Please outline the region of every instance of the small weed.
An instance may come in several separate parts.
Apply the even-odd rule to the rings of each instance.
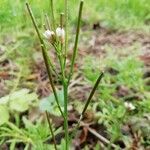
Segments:
[[[27,9],[31,18],[34,27],[38,36],[41,45],[42,53],[47,71],[47,72],[56,103],[59,111],[64,121],[65,139],[65,150],[68,150],[70,146],[70,141],[76,132],[78,128],[86,110],[98,86],[104,74],[103,72],[101,73],[97,79],[89,96],[81,113],[81,115],[77,124],[74,130],[71,135],[72,136],[69,136],[68,117],[68,89],[74,70],[75,61],[78,49],[78,45],[80,28],[82,14],[83,6],[83,0],[80,1],[80,3],[77,22],[76,33],[73,51],[70,64],[70,70],[68,74],[66,74],[66,61],[68,53],[68,5],[68,1],[66,0],[64,5],[65,9],[64,13],[60,13],[60,20],[59,27],[56,26],[56,23],[54,11],[54,5],[53,0],[51,0],[51,5],[50,3],[51,9],[51,18],[52,22],[51,25],[47,15],[45,15],[45,22],[44,27],[46,31],[43,34],[45,38],[48,42],[54,48],[59,65],[61,69],[61,75],[59,76],[56,69],[49,56],[48,55],[47,48],[45,44],[45,42],[40,33],[40,31],[38,27],[30,6],[28,3],[26,3]],[[64,110],[62,110],[62,109],[58,95],[58,93],[54,84],[52,73],[55,73],[58,78],[60,78],[62,85],[64,101]],[[47,110],[46,112],[47,120],[48,122],[52,137],[53,137],[54,147],[57,150],[57,147],[55,137],[53,131],[51,127],[51,122],[49,119],[49,114]],[[64,25],[65,29],[62,29]]]

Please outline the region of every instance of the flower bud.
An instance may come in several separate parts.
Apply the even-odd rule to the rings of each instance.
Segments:
[[[54,42],[55,38],[55,33],[53,31],[47,30],[43,33],[43,34],[46,39],[50,42]]]
[[[64,42],[65,36],[65,32],[63,28],[58,27],[56,30],[56,34],[59,39],[61,42],[62,44]]]

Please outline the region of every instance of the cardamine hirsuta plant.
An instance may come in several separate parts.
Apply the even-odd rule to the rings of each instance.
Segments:
[[[78,121],[78,122],[74,128],[73,132],[69,136],[68,117],[68,89],[74,70],[74,66],[77,53],[78,49],[78,44],[80,28],[82,12],[83,8],[83,0],[80,1],[77,23],[75,40],[73,50],[72,57],[70,63],[69,73],[67,75],[66,70],[66,61],[68,49],[68,0],[64,0],[64,13],[60,13],[60,17],[59,26],[57,27],[55,23],[56,22],[54,14],[53,0],[50,0],[51,14],[50,18],[51,20],[49,22],[49,18],[46,14],[45,17],[45,22],[44,27],[45,31],[42,35],[37,25],[37,23],[33,14],[30,6],[29,3],[26,3],[27,9],[31,18],[33,24],[38,36],[41,45],[42,53],[51,86],[58,108],[64,120],[65,142],[65,150],[69,150],[71,138],[75,135],[75,132],[78,128],[86,110],[102,78],[104,73],[102,71],[99,76],[85,104],[84,108]],[[57,93],[52,74],[55,74],[62,82],[64,101],[64,111],[60,105]],[[45,42],[45,40],[47,40],[49,44],[53,46],[54,49],[57,56],[58,60],[61,70],[61,74],[59,75],[49,55],[48,54],[47,48]],[[57,146],[54,133],[52,129],[52,125],[49,114],[46,110],[46,115],[49,126],[50,131],[53,139],[55,149],[57,150]]]

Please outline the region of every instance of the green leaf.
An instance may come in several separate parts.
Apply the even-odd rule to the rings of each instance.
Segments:
[[[38,95],[37,97],[36,93],[28,93],[31,92],[27,89],[22,89],[18,91],[16,91],[6,96],[1,98],[0,100],[0,104],[7,105],[9,106],[7,107],[9,107],[11,111],[23,112],[29,109],[30,106],[35,106],[36,103],[37,105]]]
[[[4,124],[4,123],[8,122],[9,118],[9,114],[8,109],[6,106],[2,105],[0,105],[0,125]]]
[[[57,103],[56,103],[54,94],[51,94],[51,95],[45,98],[40,101],[39,107],[42,112],[47,111],[51,113],[52,114],[57,115],[55,116],[60,116],[60,114],[59,110],[57,106]],[[58,92],[57,90],[57,95],[59,100],[60,106],[62,106],[63,108],[64,104],[64,99],[63,90],[59,90]]]
[[[27,102],[28,101],[26,101],[23,99],[16,99],[11,101],[10,100],[9,108],[10,106],[10,110],[16,111],[19,112],[23,112],[27,110],[28,110],[29,106]]]

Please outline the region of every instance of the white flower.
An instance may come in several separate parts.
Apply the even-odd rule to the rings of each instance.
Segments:
[[[57,37],[62,41],[60,42],[64,42],[65,36],[65,32],[63,28],[58,27],[56,30],[56,33]]]
[[[127,109],[130,110],[134,110],[135,108],[135,107],[132,103],[128,102],[125,102],[124,104]]]
[[[52,41],[55,34],[53,31],[47,30],[43,33],[43,34],[45,38],[51,41],[51,39]]]

